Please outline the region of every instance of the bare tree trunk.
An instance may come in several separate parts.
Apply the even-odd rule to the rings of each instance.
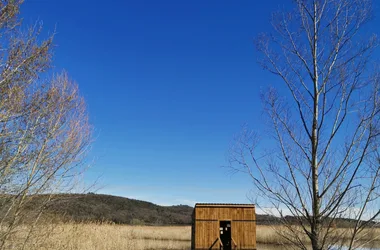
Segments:
[[[318,131],[319,97],[319,88],[318,61],[317,57],[318,51],[318,45],[317,14],[317,4],[314,0],[313,23],[313,49],[312,53],[313,63],[313,71],[314,95],[313,112],[312,133],[311,142],[312,150],[311,154],[312,158],[312,167],[311,165],[312,173],[313,203],[312,207],[313,211],[313,218],[311,226],[311,241],[313,250],[321,250],[320,239],[320,229],[321,225],[320,210],[319,185],[318,155]]]

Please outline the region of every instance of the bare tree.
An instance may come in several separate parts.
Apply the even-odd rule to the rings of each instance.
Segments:
[[[84,99],[79,95],[77,85],[64,73],[55,76],[50,80],[41,80],[41,73],[47,72],[51,63],[52,36],[45,40],[41,40],[40,36],[41,26],[37,25],[24,29],[18,16],[21,0],[7,1],[0,1],[0,150],[0,249],[9,248],[24,249],[28,240],[48,203],[52,199],[52,194],[70,189],[76,176],[83,170],[83,160],[91,139],[91,128],[89,124]],[[46,194],[39,197],[39,203],[34,202],[35,197],[39,194]],[[27,207],[34,206],[32,210]],[[20,233],[21,228],[25,231]]]
[[[333,246],[340,250],[344,244],[347,249],[354,249],[364,244],[364,239],[371,241],[378,240],[380,236],[366,237],[369,228],[377,226],[379,222],[380,208],[380,168],[379,159],[380,117],[380,74],[371,57],[378,44],[375,36],[368,36],[362,26],[371,19],[371,0],[294,0],[295,7],[294,11],[274,13],[272,18],[273,34],[262,34],[256,41],[258,50],[263,56],[260,62],[265,69],[276,75],[288,92],[279,92],[276,87],[270,88],[262,97],[266,113],[269,117],[271,137],[264,144],[274,146],[268,149],[263,149],[258,142],[263,138],[246,128],[237,138],[230,152],[230,166],[233,170],[246,172],[253,179],[255,195],[263,198],[257,200],[258,206],[269,207],[275,210],[286,230],[279,232],[292,248],[305,249],[311,244],[313,250],[329,249]],[[354,219],[348,228],[344,230],[335,228],[341,217]]]

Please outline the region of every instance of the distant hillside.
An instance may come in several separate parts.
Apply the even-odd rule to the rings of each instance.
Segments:
[[[54,196],[54,200],[47,206],[47,214],[59,217],[65,221],[88,222],[113,222],[118,224],[157,225],[190,225],[193,208],[185,205],[171,206],[161,206],[148,202],[115,196],[89,193],[91,194],[62,194]],[[41,195],[33,200],[38,204],[38,200],[44,196]],[[29,206],[29,210],[33,210],[33,206]]]
[[[55,195],[52,201],[46,207],[45,216],[51,216],[54,218],[58,218],[63,221],[90,222],[111,222],[119,224],[148,225],[191,225],[193,208],[187,205],[167,206],[160,206],[149,202],[109,195],[97,194],[90,193],[88,194],[63,194]],[[279,218],[274,216],[257,214],[256,219],[258,225],[274,225],[281,224]],[[31,220],[34,216],[33,209],[43,200],[45,200],[46,195],[39,195],[32,198],[32,202],[26,207]],[[345,227],[352,226],[356,221],[348,219],[336,219],[335,224],[339,227]],[[7,209],[6,198],[10,196],[1,196],[0,201],[1,205],[0,210],[0,217]],[[299,219],[292,216],[286,216],[286,221],[296,224]]]
[[[160,206],[149,202],[109,195],[97,194],[89,193],[91,194],[63,194],[55,196],[54,201],[48,206],[48,213],[59,216],[64,220],[68,220],[82,222],[92,222],[96,221],[113,222],[119,224],[156,225],[191,225],[193,208],[187,205],[167,206]],[[278,224],[277,217],[263,215],[257,215],[257,224]]]

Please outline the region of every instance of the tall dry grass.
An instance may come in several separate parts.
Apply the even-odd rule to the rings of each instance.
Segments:
[[[74,250],[110,250],[129,249],[133,250],[164,249],[190,249],[191,233],[191,226],[167,226],[163,227],[155,226],[135,226],[108,224],[100,224],[68,223],[66,224],[49,224],[35,228],[34,232],[26,243],[24,249],[34,250],[39,249]],[[275,244],[282,245],[287,243],[276,233],[285,229],[278,226],[257,226],[257,242],[260,247],[257,249],[264,249],[266,244]],[[8,245],[7,249],[20,249],[26,232],[20,228],[19,232],[13,235],[13,239]],[[380,228],[363,236],[368,240],[380,235]],[[347,229],[337,229],[337,232],[342,232]],[[301,235],[306,243],[308,238]],[[278,246],[273,248],[268,249],[278,249]],[[343,235],[342,240],[345,240]]]
[[[288,231],[285,227],[281,226],[267,226],[261,225],[257,227],[257,243],[268,244],[285,244],[289,243],[280,235]],[[364,229],[358,236],[359,241],[374,241],[378,244],[380,244],[380,228],[373,228],[371,229]],[[339,237],[340,242],[347,242],[350,238],[352,229],[348,228],[333,228],[330,233],[331,237]],[[294,230],[298,232],[298,236],[302,241],[306,243],[310,241],[306,235],[302,232],[300,228]]]
[[[89,224],[69,223],[67,224],[47,225],[36,229],[29,241],[25,245],[24,249],[37,250],[37,249],[72,250],[109,250],[130,249],[137,250],[160,249],[190,249],[191,230],[189,226],[167,227],[145,226],[133,226],[105,224]],[[21,229],[18,234],[14,235],[13,241],[9,243],[7,248],[12,249],[20,249],[22,239],[24,234]]]

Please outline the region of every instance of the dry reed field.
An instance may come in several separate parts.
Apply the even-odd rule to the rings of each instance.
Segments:
[[[37,229],[32,241],[31,239],[25,248],[33,250],[38,249],[75,250],[108,250],[131,249],[137,250],[158,249],[190,249],[191,230],[190,226],[167,226],[163,227],[157,226],[133,226],[123,225],[101,224],[80,224],[70,223],[68,224],[61,224],[53,226],[49,226]],[[10,248],[15,246],[9,246]]]
[[[67,223],[68,224],[47,225],[37,228],[29,240],[24,249],[28,249],[32,250],[39,249],[74,250],[108,250],[131,249],[135,250],[162,249],[175,249],[179,250],[190,249],[191,231],[191,226],[135,226],[108,224],[89,224]],[[276,232],[276,230],[281,230],[281,227],[263,226],[257,226],[257,241],[260,247],[257,249],[266,249],[265,244],[282,244],[284,243]],[[20,231],[14,235],[13,243],[8,246],[9,249],[16,248],[18,249],[17,242],[24,238],[22,234],[23,230]],[[380,229],[376,229],[376,232],[372,232],[365,237],[369,238],[380,235]]]
[[[265,226],[261,225],[257,227],[257,243],[266,244],[273,244],[282,245],[288,243],[278,233],[283,233],[287,231],[286,227],[278,226]],[[359,238],[363,241],[373,241],[376,245],[380,245],[380,227],[375,229],[371,229],[365,230],[360,234],[358,238]],[[350,228],[336,228],[331,231],[331,235],[334,236],[339,237],[340,242],[347,242],[350,238],[349,236]],[[299,233],[299,238],[304,242],[308,242],[309,240],[305,234],[301,233],[301,229],[298,229]]]

